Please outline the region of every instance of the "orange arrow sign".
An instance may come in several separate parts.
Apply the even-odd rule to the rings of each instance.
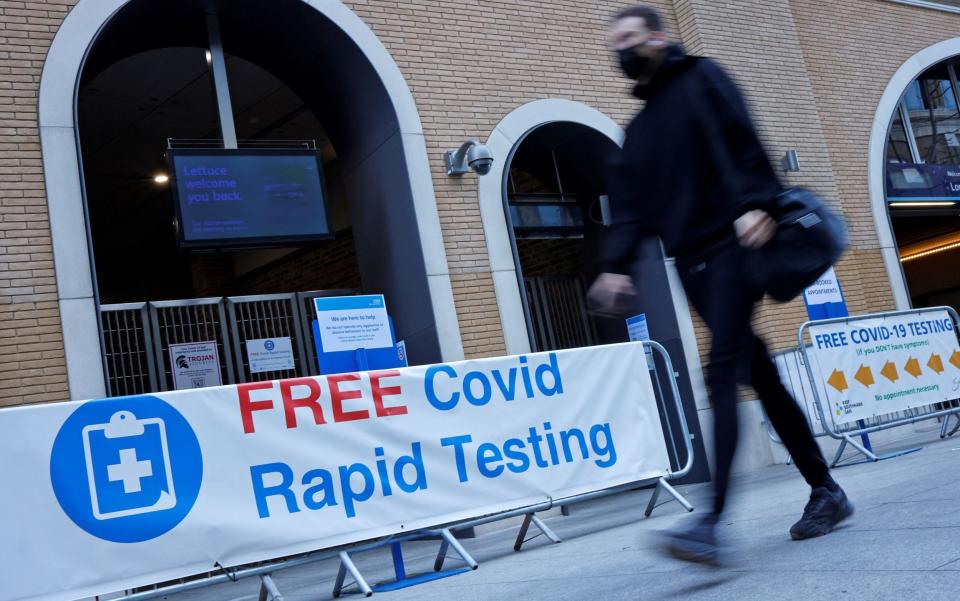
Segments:
[[[875,382],[873,374],[871,369],[867,366],[861,365],[855,376],[856,380],[866,387],[872,386]]]
[[[916,378],[919,378],[922,372],[922,370],[919,361],[915,358],[911,357],[907,362],[904,367],[905,371]]]
[[[844,372],[835,369],[827,381],[828,384],[836,389],[841,393],[849,387],[846,380]]]
[[[960,351],[955,351],[952,355],[950,362],[952,364],[959,369],[960,369]]]
[[[928,363],[927,362],[927,366],[932,370],[939,374],[943,372],[944,370],[942,359],[938,354],[932,354]]]
[[[893,362],[888,361],[885,365],[881,371],[882,375],[892,382],[896,382],[899,378],[899,375],[896,366]]]

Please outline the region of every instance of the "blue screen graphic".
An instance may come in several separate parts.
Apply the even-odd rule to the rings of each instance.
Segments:
[[[182,242],[194,246],[215,243],[254,241],[260,242],[296,238],[326,237],[330,235],[319,163],[316,154],[285,155],[245,154],[187,154],[179,152],[170,157],[177,195]]]

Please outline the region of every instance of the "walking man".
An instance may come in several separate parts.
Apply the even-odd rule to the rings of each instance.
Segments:
[[[626,75],[637,82],[633,93],[647,104],[627,127],[625,142],[614,163],[610,190],[613,221],[602,257],[603,272],[590,288],[590,301],[598,307],[609,306],[634,290],[630,275],[642,238],[659,237],[669,256],[674,256],[687,296],[712,333],[707,379],[714,411],[715,501],[711,512],[685,530],[667,535],[667,548],[675,557],[696,562],[714,562],[717,558],[716,524],[724,507],[738,433],[737,410],[737,382],[753,385],[771,422],[812,491],[801,518],[789,529],[793,539],[805,539],[826,534],[853,512],[853,506],[835,481],[799,407],[784,387],[762,341],[752,332],[751,319],[754,307],[764,294],[750,284],[742,270],[744,254],[765,245],[776,233],[776,223],[769,213],[782,188],[762,147],[739,90],[722,69],[711,60],[689,56],[665,34],[659,14],[651,7],[635,6],[622,10],[610,24],[609,43]]]

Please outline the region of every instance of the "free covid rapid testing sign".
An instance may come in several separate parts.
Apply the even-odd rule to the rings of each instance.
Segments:
[[[80,402],[13,408],[0,411],[0,476],[0,519],[5,551],[0,567],[0,600],[72,600],[211,571],[215,565],[233,566],[430,527],[668,474],[669,462],[642,344],[622,345],[361,373],[352,373]]]
[[[910,408],[926,406],[960,397],[960,350],[953,320],[947,311],[928,311],[923,313],[891,315],[869,319],[809,326],[812,345],[808,352],[815,378],[821,381],[828,395],[823,410],[838,424],[884,415]]]

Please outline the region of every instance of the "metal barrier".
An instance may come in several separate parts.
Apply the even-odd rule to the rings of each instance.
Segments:
[[[821,416],[813,390],[814,383],[810,381],[800,350],[794,348],[771,356],[777,368],[784,386],[801,407],[815,438],[829,436],[821,420]],[[890,413],[890,419],[906,419],[912,417],[920,417],[938,409],[935,405],[924,409],[920,408],[902,412]],[[941,426],[940,439],[954,435],[960,428],[960,414],[954,427],[950,429],[950,415],[946,415]],[[767,419],[765,425],[768,436],[775,444],[784,445],[770,423]],[[960,409],[960,399],[949,402],[952,407]],[[863,420],[865,424],[876,425],[880,422],[876,419]],[[845,432],[849,427],[838,426],[836,431]],[[839,464],[839,455],[830,466],[834,467]],[[821,382],[817,391],[822,391],[824,387]],[[792,463],[792,458],[788,458],[788,463]]]
[[[227,384],[236,383],[234,368],[225,312],[221,298],[198,299],[169,301],[157,301],[149,303],[156,359],[160,369],[160,391],[173,390],[173,371],[168,353],[164,352],[171,344],[215,342],[219,356],[222,383]]]
[[[108,395],[117,396],[143,394],[157,390],[158,377],[154,354],[153,335],[149,322],[147,302],[137,303],[106,305],[101,307],[104,351],[104,359],[107,375]]]
[[[645,509],[645,516],[650,516],[661,494],[665,492],[676,500],[688,511],[693,511],[693,506],[669,483],[688,474],[693,467],[694,451],[677,383],[678,375],[665,348],[657,342],[650,341],[641,343],[660,355],[666,370],[679,421],[687,457],[679,471],[671,471],[664,477],[634,482],[614,487],[562,498],[549,498],[544,502],[504,512],[473,518],[401,535],[330,549],[325,549],[299,556],[250,566],[229,567],[215,566],[221,570],[205,578],[123,596],[123,601],[144,601],[214,585],[252,577],[260,578],[260,601],[283,601],[283,596],[272,577],[274,572],[334,558],[339,559],[340,564],[333,592],[333,597],[339,597],[348,586],[356,586],[363,595],[368,597],[373,594],[373,590],[351,558],[351,554],[374,550],[391,544],[433,537],[440,538],[440,547],[433,566],[436,572],[441,571],[451,548],[457,553],[469,569],[478,569],[478,565],[453,532],[520,516],[525,516],[513,548],[518,552],[529,539],[525,538],[531,524],[535,526],[552,542],[558,543],[562,540],[535,514],[560,506],[575,504],[635,489],[645,485],[656,484],[655,489]],[[352,584],[345,583],[347,573],[355,580]]]
[[[800,327],[798,334],[798,348],[796,352],[806,376],[806,381],[801,383],[802,389],[812,395],[814,414],[810,413],[811,404],[804,402],[812,427],[816,418],[822,426],[823,432],[815,435],[829,436],[841,442],[833,461],[831,467],[837,466],[848,444],[873,462],[887,457],[876,454],[864,444],[856,441],[853,437],[872,433],[935,418],[944,417],[944,422],[941,428],[941,438],[954,433],[960,428],[960,423],[948,435],[947,431],[950,415],[960,415],[960,403],[955,399],[948,402],[907,409],[846,424],[835,424],[832,414],[824,411],[825,387],[814,378],[805,335],[812,325],[822,325],[904,315],[920,315],[937,311],[946,311],[950,316],[954,325],[954,333],[960,322],[960,317],[952,307],[935,307],[929,308],[870,314],[807,322]],[[769,429],[768,419],[768,431],[776,442],[780,442]]]
[[[226,298],[226,306],[229,319],[236,370],[239,382],[266,381],[311,375],[316,369],[310,369],[305,349],[305,338],[296,294],[271,294],[230,297]],[[269,338],[289,338],[294,352],[295,364],[293,369],[267,372],[253,372],[249,363],[247,349],[248,341]]]
[[[531,325],[537,349],[542,351],[591,346],[597,343],[596,327],[587,311],[586,302],[586,286],[582,277],[556,276],[524,277],[524,282],[530,313]]]

